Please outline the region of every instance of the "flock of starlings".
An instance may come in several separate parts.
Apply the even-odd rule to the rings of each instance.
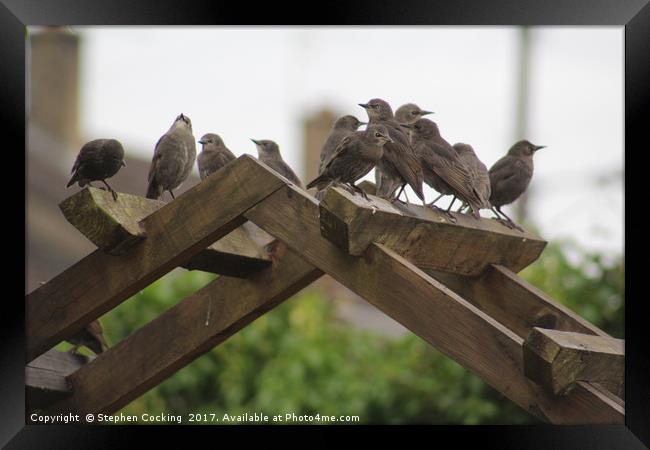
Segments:
[[[355,183],[375,168],[376,196],[395,203],[403,193],[408,204],[405,188],[408,184],[424,204],[441,211],[453,222],[457,220],[450,212],[457,197],[462,203],[458,213],[468,209],[477,220],[481,209],[491,209],[505,226],[522,230],[500,208],[520,198],[527,188],[533,175],[533,154],[545,146],[535,145],[526,140],[517,141],[489,170],[478,158],[471,145],[463,143],[449,144],[441,135],[436,123],[422,116],[433,114],[410,103],[402,106],[394,113],[389,104],[381,99],[374,99],[359,105],[367,111],[368,122],[362,122],[349,114],[336,121],[321,150],[319,175],[305,187],[317,189],[315,196],[319,201],[330,186],[341,186],[353,194],[357,193],[369,200],[367,194]],[[201,181],[236,158],[217,134],[209,133],[201,136],[202,152],[196,157],[196,146],[189,117],[181,113],[156,144],[148,176],[147,198],[159,199],[165,190],[174,198],[173,190],[179,187],[188,177],[196,159]],[[82,187],[101,180],[117,202],[118,195],[105,181],[125,166],[123,145],[115,139],[98,139],[86,143],[81,149],[72,168],[72,177],[66,186],[76,183]],[[273,141],[252,139],[257,148],[259,160],[302,189],[301,181],[281,157],[278,144]],[[82,344],[98,354],[107,348],[99,322],[95,321],[67,341],[74,345],[72,353]],[[433,201],[426,204],[422,188],[424,182],[441,194]],[[447,194],[454,197],[446,210],[439,209],[434,203]],[[364,131],[358,130],[361,125],[368,125]]]

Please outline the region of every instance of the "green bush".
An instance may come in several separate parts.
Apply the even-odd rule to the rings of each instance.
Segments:
[[[188,413],[215,413],[220,419],[224,414],[263,413],[269,416],[288,413],[302,414],[359,415],[361,423],[485,424],[506,423],[530,423],[536,420],[476,377],[414,335],[393,338],[360,330],[337,319],[334,303],[325,299],[315,290],[306,290],[263,316],[222,344],[204,355],[123,409],[124,414],[161,413],[184,415],[184,424]],[[623,259],[584,252],[571,243],[550,244],[540,260],[522,272],[522,276],[590,321],[616,336],[623,336]],[[158,281],[101,319],[110,343],[118,342],[186,296],[214,278],[208,274],[178,271]]]

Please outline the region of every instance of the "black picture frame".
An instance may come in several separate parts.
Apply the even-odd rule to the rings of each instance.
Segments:
[[[0,122],[3,128],[3,173],[7,181],[24,161],[19,150],[26,145],[26,25],[244,25],[293,25],[580,25],[617,25],[625,28],[625,208],[638,214],[625,215],[625,240],[636,244],[625,247],[626,307],[626,417],[624,426],[579,426],[417,427],[300,427],[300,439],[290,427],[259,427],[277,435],[286,442],[324,444],[323,436],[332,432],[359,431],[371,438],[400,443],[412,441],[414,431],[433,445],[443,437],[453,439],[455,447],[473,441],[501,448],[632,449],[650,445],[650,389],[650,359],[640,283],[644,268],[641,228],[633,226],[643,215],[643,195],[648,189],[639,185],[645,176],[642,158],[648,149],[645,116],[650,106],[650,7],[647,0],[491,0],[475,1],[403,0],[399,2],[356,1],[343,4],[313,3],[279,5],[275,2],[227,2],[152,0],[140,1],[113,0],[0,0]],[[1,329],[0,443],[8,448],[78,448],[133,447],[132,439],[139,437],[163,439],[172,446],[171,432],[188,430],[185,426],[111,427],[71,425],[49,426],[25,425],[24,396],[24,309],[19,299],[26,291],[5,295]],[[238,433],[243,439],[255,435],[244,427],[192,427],[193,440],[182,439],[177,443],[187,445],[212,436],[226,438],[225,434]],[[17,286],[20,275],[11,246],[6,246],[5,282]],[[8,211],[25,211],[25,205],[6,182],[4,201]],[[4,221],[13,226],[5,236],[25,235],[26,224],[11,219],[12,212]]]

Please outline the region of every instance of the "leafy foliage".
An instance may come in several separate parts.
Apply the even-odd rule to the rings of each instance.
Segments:
[[[221,345],[207,353],[123,409],[124,414],[160,414],[216,413],[217,417],[247,413],[284,414],[359,415],[361,423],[493,424],[498,423],[530,423],[536,420],[469,372],[414,335],[391,338],[343,323],[337,318],[335,302],[325,300],[318,291],[306,290],[260,318]],[[548,246],[540,260],[524,271],[522,276],[590,321],[616,336],[623,336],[623,259],[583,251],[567,242]],[[209,274],[178,271],[160,280],[102,318],[109,342],[116,343],[215,277]]]

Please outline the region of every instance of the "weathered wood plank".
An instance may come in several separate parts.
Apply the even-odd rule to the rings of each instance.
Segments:
[[[62,340],[72,335],[86,324],[113,308],[174,268],[185,263],[193,256],[244,223],[242,213],[284,185],[284,181],[256,162],[254,158],[244,155],[226,171],[219,171],[147,217],[140,223],[147,237],[122,255],[109,255],[99,249],[31,293],[26,298],[26,312],[27,360],[30,361]]]
[[[442,213],[423,206],[395,204],[371,195],[369,202],[359,195],[354,195],[339,187],[329,189],[320,205],[321,233],[340,248],[353,255],[361,255],[372,242],[382,243],[421,268],[438,270],[469,275],[479,275],[491,264],[501,264],[515,271],[519,271],[538,258],[547,243],[528,232],[513,230],[492,219],[475,219],[469,215],[454,214],[458,222],[453,223]]]
[[[524,339],[526,338],[535,326],[595,335],[608,336],[606,333],[584,319],[570,309],[554,300],[542,291],[524,280],[507,268],[499,265],[491,265],[480,277],[471,277],[437,271],[425,270],[429,274],[440,281]]]
[[[139,223],[167,203],[160,200],[153,200],[129,194],[119,193],[118,200],[114,201],[110,192],[93,188],[86,188],[62,202],[60,208],[67,220],[100,249],[112,255],[120,255],[146,237],[144,231]],[[244,277],[269,265],[270,261],[266,255],[243,228],[238,227],[193,257],[181,266],[189,270],[199,270],[231,276]]]
[[[85,356],[51,350],[47,352],[28,364],[25,368],[26,405],[28,411],[44,408],[70,395],[72,390],[70,385],[65,378],[93,358]]]
[[[285,243],[309,262],[318,267],[477,375],[526,410],[552,423],[623,423],[624,409],[616,402],[604,395],[595,395],[593,390],[580,384],[567,397],[559,398],[550,395],[524,375],[522,349],[524,340],[440,283],[427,275],[407,260],[381,244],[372,244],[361,258],[350,256],[321,235],[318,203],[292,186],[285,186],[245,213],[247,218]]]
[[[273,265],[246,279],[220,277],[187,298],[104,353],[69,377],[69,381],[73,387],[73,396],[52,407],[50,412],[58,411],[88,413],[111,413],[117,411],[140,395],[215,346],[219,344],[264,313],[276,306],[322,275],[321,271],[306,262],[280,244],[274,246]]]
[[[544,329],[535,327],[525,341],[524,346],[524,373],[531,379],[540,384],[554,395],[563,395],[575,387],[575,383],[580,380],[594,382],[613,387],[614,393],[619,396],[623,395],[624,375],[624,340],[607,337],[590,335],[579,333]]]

